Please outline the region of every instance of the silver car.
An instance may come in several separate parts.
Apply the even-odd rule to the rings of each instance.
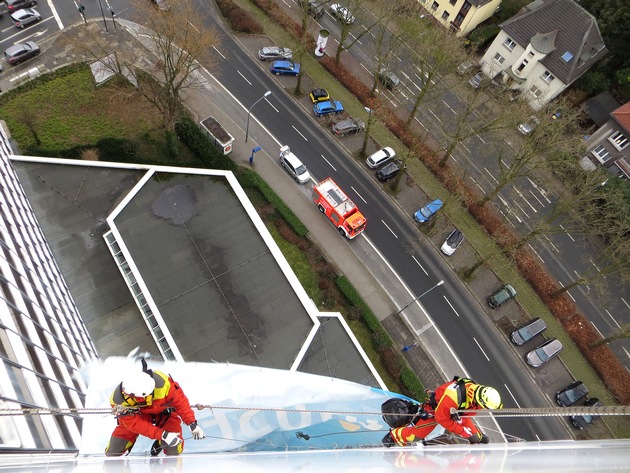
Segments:
[[[548,340],[533,350],[526,354],[526,359],[527,363],[534,368],[538,368],[551,359],[559,354],[563,347],[560,341],[556,337]]]
[[[23,28],[30,24],[41,20],[40,14],[34,9],[29,8],[25,8],[15,12],[11,14],[11,17],[15,26],[19,28]]]
[[[292,60],[293,56],[291,49],[281,47],[273,46],[264,47],[259,50],[258,55],[259,59],[264,61],[277,60]]]

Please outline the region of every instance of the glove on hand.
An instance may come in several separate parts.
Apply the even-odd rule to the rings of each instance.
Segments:
[[[197,440],[204,439],[206,438],[205,434],[201,428],[202,427],[199,427],[197,422],[195,421],[189,425],[190,428],[192,433],[193,439]]]
[[[162,435],[162,440],[170,447],[174,447],[182,443],[182,440],[177,433],[164,431]]]
[[[469,439],[470,444],[476,444],[481,442],[482,441],[482,437],[481,434],[477,433],[476,433],[467,438]]]

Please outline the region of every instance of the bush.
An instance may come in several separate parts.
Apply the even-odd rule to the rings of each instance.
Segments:
[[[243,9],[230,0],[217,0],[216,2],[219,9],[234,31],[241,33],[256,34],[262,34],[264,31],[263,27],[258,23],[256,19]]]
[[[175,159],[179,157],[180,153],[180,148],[179,141],[176,134],[172,131],[166,131],[166,137],[167,147],[169,154],[170,158]]]
[[[175,130],[177,135],[193,152],[199,156],[207,168],[235,171],[237,166],[230,158],[218,150],[214,144],[203,132],[196,123],[192,121],[189,117],[181,117],[175,125]]]
[[[579,81],[578,86],[585,92],[590,95],[596,95],[602,92],[609,90],[610,86],[610,81],[602,72],[594,71],[587,71],[584,75]]]

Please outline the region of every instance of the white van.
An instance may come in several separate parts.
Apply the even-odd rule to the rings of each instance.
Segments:
[[[380,167],[385,164],[389,163],[396,155],[395,151],[390,147],[386,147],[377,151],[368,157],[366,161],[367,166],[371,169],[375,169]]]
[[[298,183],[303,184],[308,182],[311,178],[306,166],[302,163],[290,149],[289,146],[284,146],[280,148],[280,155],[279,159],[281,165]]]

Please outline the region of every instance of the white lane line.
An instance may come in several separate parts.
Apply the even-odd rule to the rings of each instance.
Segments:
[[[525,211],[520,205],[519,203],[515,202],[513,203],[522,211],[526,218],[529,218],[529,216]]]
[[[478,341],[477,341],[475,337],[473,337],[473,339],[478,346],[483,355],[486,357],[487,361],[491,361],[490,360],[483,349],[482,348]]]
[[[506,389],[514,401],[518,408],[521,408],[521,406],[516,399],[512,392],[507,385],[507,384],[504,383],[504,385]]]
[[[535,207],[531,205],[531,204],[520,191],[515,185],[514,188],[516,192],[517,192],[520,197],[524,200],[535,213],[537,213],[537,211]]]
[[[545,207],[545,204],[540,200],[536,194],[534,194],[533,190],[529,189],[529,191],[532,196],[541,206],[541,207]]]
[[[334,171],[337,171],[335,167],[333,166],[331,162],[326,159],[322,154],[321,156],[328,164]]]
[[[448,104],[443,100],[442,101],[447,108],[451,110],[454,114],[457,114],[455,110]]]
[[[428,273],[422,265],[415,257],[413,254],[412,257],[414,260],[422,270],[425,274],[426,275],[428,276]]]
[[[461,146],[470,154],[471,154],[471,151],[464,145],[466,144],[460,143]]]
[[[369,74],[373,76],[373,75],[370,70],[361,63],[360,62],[361,67],[363,67]]]
[[[499,182],[485,166],[484,169],[486,172],[492,179],[493,180],[498,184]]]
[[[292,127],[305,141],[309,141],[308,140],[293,124]]]
[[[476,182],[474,178],[471,175],[470,178],[479,189],[485,194],[487,194],[485,190],[482,188],[480,184]]]
[[[227,58],[214,46],[212,46],[215,51],[225,60]]]
[[[363,202],[367,204],[367,201],[364,199],[363,198],[354,187],[351,186],[351,188],[358,196]]]
[[[594,263],[592,259],[589,258],[590,263],[594,266],[599,273],[601,273],[601,271],[599,267]],[[604,276],[605,278],[605,275]]]
[[[440,122],[443,121],[430,109],[427,110]]]
[[[532,186],[536,189],[547,202],[547,203],[551,203],[551,201],[547,196],[547,195],[546,191],[539,186],[529,177],[527,177],[527,178]]]
[[[528,245],[530,248],[540,260],[543,263],[545,263],[543,259],[533,247],[531,244],[528,244]]]
[[[237,70],[237,73],[251,86],[252,84],[241,72]]]
[[[391,232],[393,236],[397,239],[399,238],[389,226],[382,220],[381,221],[386,228]]]
[[[569,291],[565,291],[565,295],[566,294],[575,302],[576,302],[572,295],[571,295]],[[560,281],[558,281],[561,287],[564,287],[563,283]]]
[[[279,111],[269,100],[265,98],[265,102],[267,102],[267,104],[273,108],[276,112],[277,113],[279,113]]]
[[[617,325],[618,328],[621,328],[621,326],[616,320],[613,316],[608,310],[609,309],[605,309],[605,311],[616,325]]]
[[[605,338],[602,333],[592,321],[591,322],[592,326],[595,328],[602,338]]]
[[[543,235],[544,237],[547,241],[553,248],[556,252],[560,253],[559,249],[556,247],[546,235]]]
[[[487,144],[479,134],[474,135],[481,141],[483,142],[481,143]]]
[[[577,241],[569,234],[569,233],[564,227],[561,223],[560,226],[562,229],[573,242]]]
[[[628,357],[630,358],[630,353],[625,349],[627,348],[623,347],[622,348]]]
[[[427,131],[428,131],[427,127],[416,117],[414,117],[415,120]]]
[[[509,165],[501,158],[500,160],[503,165],[508,169],[511,169]]]
[[[445,295],[443,296],[445,300],[450,307],[456,315],[458,317],[460,317],[459,313],[458,313],[450,302]]]
[[[621,298],[622,302],[629,308],[630,308],[630,304],[622,297]]]

